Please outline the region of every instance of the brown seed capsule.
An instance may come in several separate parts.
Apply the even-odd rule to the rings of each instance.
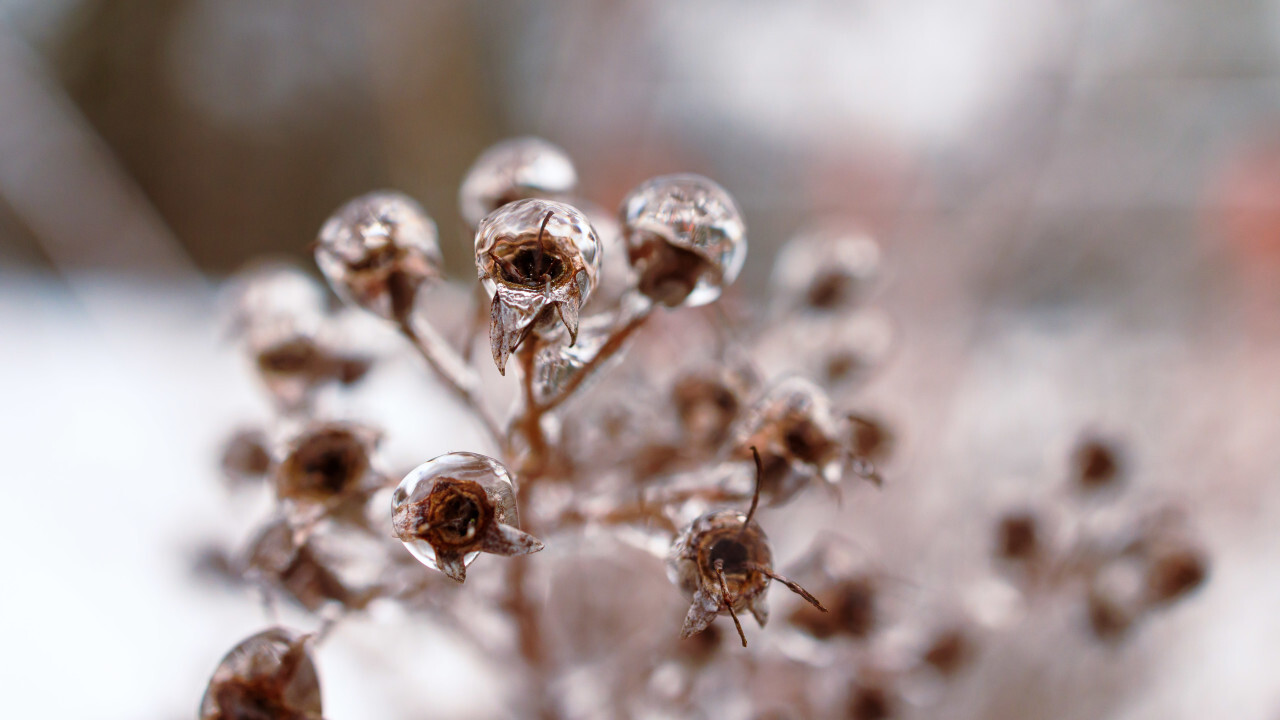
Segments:
[[[866,295],[880,273],[880,248],[868,235],[852,227],[831,225],[798,235],[784,245],[775,262],[771,283],[774,296],[785,304],[817,312],[831,312],[849,308]]]
[[[475,258],[480,279],[492,299],[490,333],[492,355],[499,371],[505,373],[506,360],[523,342],[530,332],[551,333],[563,324],[570,337],[570,345],[577,341],[579,311],[596,285],[602,255],[600,240],[584,214],[571,206],[557,202],[529,199],[506,204],[481,220],[475,239]]]
[[[975,654],[974,642],[967,632],[957,627],[952,627],[941,631],[934,637],[921,656],[922,662],[931,667],[944,677],[953,676],[966,667]]]
[[[225,656],[213,674],[200,707],[200,720],[322,720],[321,696],[316,670],[308,649],[308,637],[277,627],[254,635],[240,643]]]
[[[1187,547],[1173,547],[1162,550],[1149,559],[1146,576],[1146,593],[1148,603],[1154,606],[1160,606],[1172,603],[1183,597],[1203,584],[1208,574],[1208,564],[1206,558],[1197,550]]]
[[[763,462],[761,493],[770,505],[778,505],[786,502],[815,480],[835,485],[840,479],[842,461],[846,453],[835,417],[831,413],[828,400],[820,389],[804,380],[792,379],[780,384],[752,410],[735,443],[737,457],[749,457],[749,447],[757,447]]]
[[[310,427],[291,442],[287,454],[275,473],[276,494],[280,498],[297,502],[328,503],[345,498],[370,488],[371,461],[370,456],[380,439],[379,434],[370,428],[347,423],[319,423]]]
[[[544,546],[536,538],[520,530],[513,483],[507,469],[495,460],[479,454],[457,452],[436,457],[411,471],[392,494],[393,526],[396,535],[419,561],[459,582],[465,581],[466,567],[482,552],[508,556],[528,554],[541,550]]]
[[[742,373],[724,370],[688,375],[678,380],[672,391],[673,398],[681,424],[685,432],[686,443],[698,448],[712,450],[718,448],[727,439],[732,425],[744,409],[745,398],[750,389],[750,380]]]
[[[317,612],[327,603],[336,603],[348,610],[363,609],[377,594],[377,588],[358,589],[348,586],[332,566],[330,559],[315,549],[310,541],[297,544],[294,531],[285,521],[270,524],[253,542],[248,555],[248,575],[268,582],[310,612]]]
[[[860,683],[852,686],[847,709],[847,717],[851,720],[888,720],[896,715],[896,701],[890,689],[881,683]]]
[[[704,305],[718,299],[724,288],[732,283],[742,268],[747,252],[746,228],[741,213],[733,199],[722,187],[707,178],[691,174],[677,174],[650,179],[633,190],[623,201],[620,213],[628,246],[630,263],[638,271],[638,290],[654,302],[671,307]]]
[[[347,302],[356,305],[387,319],[402,320],[408,313],[421,286],[429,280],[440,275],[441,256],[434,222],[414,200],[398,192],[378,191],[355,198],[337,210],[326,222],[320,231],[315,248],[316,262],[336,293]]]

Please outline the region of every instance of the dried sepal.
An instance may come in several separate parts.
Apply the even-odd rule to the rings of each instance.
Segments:
[[[387,319],[402,320],[408,313],[421,286],[431,279],[440,275],[441,260],[435,223],[414,200],[398,192],[377,191],[353,199],[337,210],[321,228],[315,247],[316,262],[336,293],[347,302],[365,309]]]
[[[482,552],[507,556],[530,554],[543,548],[542,542],[520,530],[513,483],[507,469],[492,458],[472,453],[451,453],[436,458],[416,468],[405,477],[392,495],[393,531],[415,557],[425,565],[440,570],[459,583],[465,581],[466,567]]]
[[[695,174],[676,174],[650,179],[631,191],[621,205],[620,215],[627,241],[629,259],[638,274],[638,291],[652,301],[670,307],[703,305],[718,299],[724,289],[735,280],[745,261],[747,248],[746,229],[741,212],[728,192],[711,180]]]
[[[574,192],[577,184],[577,173],[568,155],[556,145],[537,137],[520,137],[502,141],[485,150],[469,169],[459,189],[459,205],[462,216],[471,227],[476,227],[485,216],[505,205],[518,200],[533,198],[555,200],[566,198]]]
[[[237,645],[223,658],[210,680],[200,707],[200,720],[322,720],[322,707],[319,682],[309,649],[310,637],[276,626],[252,636]]]
[[[490,316],[491,351],[498,370],[504,374],[507,360],[532,332],[550,334],[563,327],[568,334],[571,344],[576,343],[581,308],[596,285],[602,255],[600,240],[584,214],[571,206],[557,202],[529,199],[506,204],[480,221],[475,240],[475,255],[478,274],[492,301]]]

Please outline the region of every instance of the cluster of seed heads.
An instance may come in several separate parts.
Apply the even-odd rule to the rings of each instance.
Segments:
[[[539,561],[523,558],[591,529],[660,538],[669,579],[689,603],[666,662],[640,671],[662,713],[699,703],[691,684],[663,680],[671,667],[702,668],[719,643],[714,620],[727,615],[745,648],[744,612],[764,627],[769,617],[768,590],[776,581],[805,601],[787,615],[788,628],[839,653],[872,642],[888,623],[882,609],[886,575],[832,560],[830,538],[815,542],[808,564],[782,575],[758,514],[816,491],[838,497],[849,480],[879,484],[896,438],[877,418],[847,406],[849,385],[884,356],[887,322],[860,306],[879,284],[879,248],[859,231],[824,228],[798,236],[778,257],[770,309],[757,326],[724,327],[730,315],[686,310],[719,302],[744,265],[748,242],[741,212],[728,192],[710,179],[685,173],[643,181],[622,200],[615,224],[578,198],[577,173],[564,152],[544,140],[520,137],[484,152],[461,185],[460,210],[474,232],[474,260],[485,301],[467,313],[431,291],[446,283],[435,225],[419,204],[398,192],[380,191],[352,199],[324,223],[314,246],[316,265],[346,307],[336,313],[306,275],[292,268],[264,267],[237,281],[233,294],[231,333],[241,340],[280,417],[273,426],[237,429],[223,456],[223,472],[240,485],[265,478],[274,490],[276,511],[243,551],[218,566],[323,618],[317,634],[271,628],[238,644],[216,669],[200,709],[201,719],[322,718],[318,680],[309,654],[333,624],[380,601],[457,617],[450,593],[482,554],[507,558],[503,609],[534,688],[543,688],[553,669],[541,604],[526,580]],[[351,419],[325,417],[324,394],[361,381],[379,353],[361,345],[359,312],[398,332],[488,433],[489,454],[459,451],[429,459],[406,473],[388,471],[379,453],[384,431]],[[977,632],[960,619],[937,627],[910,664],[887,668],[856,655],[857,676],[844,700],[850,718],[888,718],[901,699],[897,683],[919,671],[953,677],[975,653]],[[1141,556],[1149,578],[1139,605],[1112,611],[1094,627],[1126,625],[1138,611],[1171,601],[1199,583],[1204,564],[1189,567],[1165,534],[1154,533],[1098,562]],[[1044,545],[1037,517],[1010,515],[999,522],[999,556],[1037,583],[1056,566],[1082,566],[1069,549],[1054,555]],[[596,383],[655,322],[669,328],[713,325],[708,349],[691,337],[688,362],[642,344],[637,362],[651,377],[640,385]],[[798,331],[824,339],[819,363],[779,371],[769,353]],[[1081,451],[1080,484],[1098,490],[1120,472],[1118,460]],[[492,389],[512,365],[519,370],[513,406],[505,416],[490,409]],[[566,714],[551,693],[542,689],[529,714],[550,718]],[[495,373],[472,361],[472,347],[486,326]],[[462,336],[432,321],[445,315],[472,319]],[[1103,566],[1091,569],[1091,603],[1100,604]],[[626,258],[622,273],[609,271],[610,257]],[[871,332],[847,333],[852,319]],[[375,572],[346,573],[352,564]]]

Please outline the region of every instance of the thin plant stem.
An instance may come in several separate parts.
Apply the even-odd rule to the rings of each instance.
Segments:
[[[613,332],[600,349],[559,391],[556,395],[538,407],[539,411],[544,412],[554,409],[570,398],[581,385],[594,374],[622,349],[630,337],[644,324],[651,314],[651,305],[636,313]]]

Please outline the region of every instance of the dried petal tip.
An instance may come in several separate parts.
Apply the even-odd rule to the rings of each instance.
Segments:
[[[440,275],[441,258],[435,224],[420,206],[410,198],[397,192],[381,191],[355,198],[340,208],[321,228],[315,249],[316,261],[335,292],[347,302],[356,305],[387,319],[400,320],[409,312],[419,289],[427,280]]]
[[[703,305],[717,300],[723,289],[735,280],[745,260],[747,248],[745,223],[732,197],[716,183],[699,175],[680,174],[652,178],[634,189],[623,201],[620,212],[628,247],[629,260],[638,273],[638,290],[652,301],[670,307]]]
[[[577,186],[577,174],[571,160],[562,149],[542,139],[534,137],[521,137],[503,141],[487,149],[473,164],[462,183],[459,193],[459,202],[462,215],[470,227],[476,227],[485,216],[507,204],[522,199],[535,198],[553,200],[564,198],[572,194]]]
[[[520,530],[513,483],[505,467],[492,458],[472,453],[451,453],[428,461],[408,474],[392,494],[393,528],[396,535],[419,561],[459,582],[465,581],[466,568],[481,552],[509,556],[528,554],[544,549],[541,541]]]
[[[493,358],[500,372],[504,373],[507,360],[531,332],[550,334],[562,327],[566,329],[571,343],[576,342],[579,313],[596,284],[602,256],[600,240],[584,214],[571,206],[558,202],[530,199],[507,204],[484,218],[479,225],[475,241],[475,256],[479,277],[492,299],[490,335]]]
[[[319,684],[314,664],[307,646],[307,637],[282,628],[276,627],[254,635],[240,643],[225,656],[213,674],[200,707],[200,720],[257,720],[264,717],[279,720],[322,720],[322,710]]]

